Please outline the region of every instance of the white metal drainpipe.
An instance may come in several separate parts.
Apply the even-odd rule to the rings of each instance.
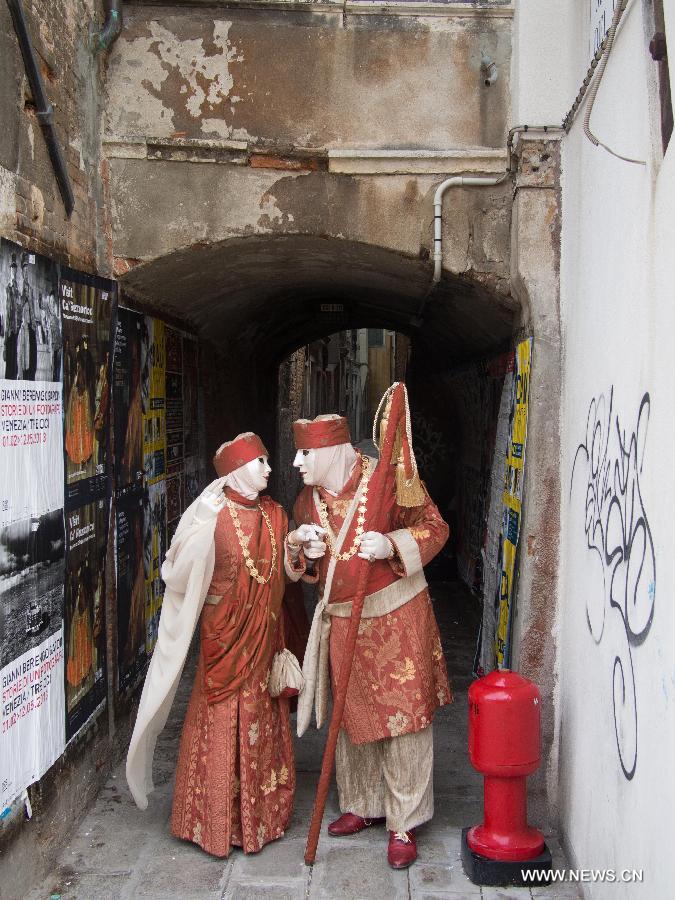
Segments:
[[[494,186],[505,180],[509,176],[509,171],[496,176],[454,176],[447,179],[440,184],[436,190],[434,197],[434,270],[432,286],[440,282],[442,273],[442,199],[445,192],[449,187],[470,186]]]

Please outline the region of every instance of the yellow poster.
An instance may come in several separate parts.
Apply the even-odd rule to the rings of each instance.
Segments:
[[[166,470],[166,356],[165,325],[161,320],[146,316],[142,350],[142,378],[144,422],[143,447],[144,470],[146,484],[152,484],[164,478]]]
[[[150,656],[157,639],[159,616],[163,599],[164,588],[160,573],[161,563],[166,553],[166,492],[165,488],[166,466],[166,335],[164,322],[146,315],[142,356],[143,368],[143,408],[144,412],[143,453],[145,480],[144,505],[144,557],[145,591],[146,651]]]
[[[495,644],[497,668],[508,668],[510,664],[511,648],[511,625],[513,605],[513,583],[520,526],[529,399],[532,345],[532,339],[528,338],[517,345],[515,363],[511,431],[506,461],[501,534],[500,538],[501,560],[501,572],[499,614]]]

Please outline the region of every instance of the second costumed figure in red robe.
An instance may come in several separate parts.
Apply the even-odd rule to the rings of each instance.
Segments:
[[[336,754],[336,772],[341,815],[327,830],[336,837],[355,833],[384,821],[389,832],[388,861],[395,869],[410,865],[416,858],[415,828],[433,817],[433,719],[436,709],[452,700],[440,638],[423,568],[441,549],[448,538],[448,527],[422,485],[414,507],[399,504],[393,478],[385,480],[387,495],[380,498],[389,515],[386,533],[364,532],[369,500],[369,482],[377,462],[352,447],[347,419],[339,416],[320,416],[313,420],[297,420],[293,426],[297,453],[294,463],[306,484],[293,507],[296,529],[287,535],[286,571],[318,585],[319,597],[304,661],[305,688],[298,707],[298,734],[307,728],[315,704],[318,727],[325,718],[329,676],[334,691],[338,679],[360,561],[365,558],[371,567]]]

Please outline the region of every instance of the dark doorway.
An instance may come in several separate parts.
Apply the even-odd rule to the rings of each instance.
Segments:
[[[258,431],[273,455],[276,478],[272,491],[289,508],[299,487],[292,465],[290,426],[305,399],[307,413],[342,410],[349,414],[354,438],[367,441],[380,387],[395,379],[406,381],[410,393],[415,448],[422,477],[451,530],[451,539],[427,571],[429,580],[466,587],[470,601],[458,603],[465,612],[453,620],[466,622],[468,608],[479,610],[483,583],[483,552],[498,411],[505,373],[499,359],[512,347],[518,323],[518,304],[510,297],[469,276],[445,276],[430,294],[430,264],[377,246],[309,235],[271,235],[239,238],[192,247],[132,269],[124,279],[123,289],[144,307],[184,323],[200,337],[200,377],[204,407],[204,459],[207,472],[212,454],[221,442],[244,430]],[[353,358],[360,341],[370,355],[381,354],[380,367],[369,367],[370,382],[379,386],[357,399],[361,384]]]

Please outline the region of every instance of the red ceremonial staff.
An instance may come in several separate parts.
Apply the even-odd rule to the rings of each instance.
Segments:
[[[413,490],[417,487],[416,468],[410,445],[410,428],[405,385],[400,381],[390,387],[383,398],[386,403],[382,421],[384,435],[381,442],[379,462],[370,480],[368,518],[364,531],[388,531],[390,504],[383,502],[389,491],[392,495],[397,488]],[[342,665],[338,675],[331,717],[308,835],[304,859],[307,865],[314,864],[323,815],[335,759],[336,745],[344,711],[349,680],[370,570],[369,561],[361,559],[359,563],[359,574],[351,612]],[[391,463],[399,465],[394,470]]]

